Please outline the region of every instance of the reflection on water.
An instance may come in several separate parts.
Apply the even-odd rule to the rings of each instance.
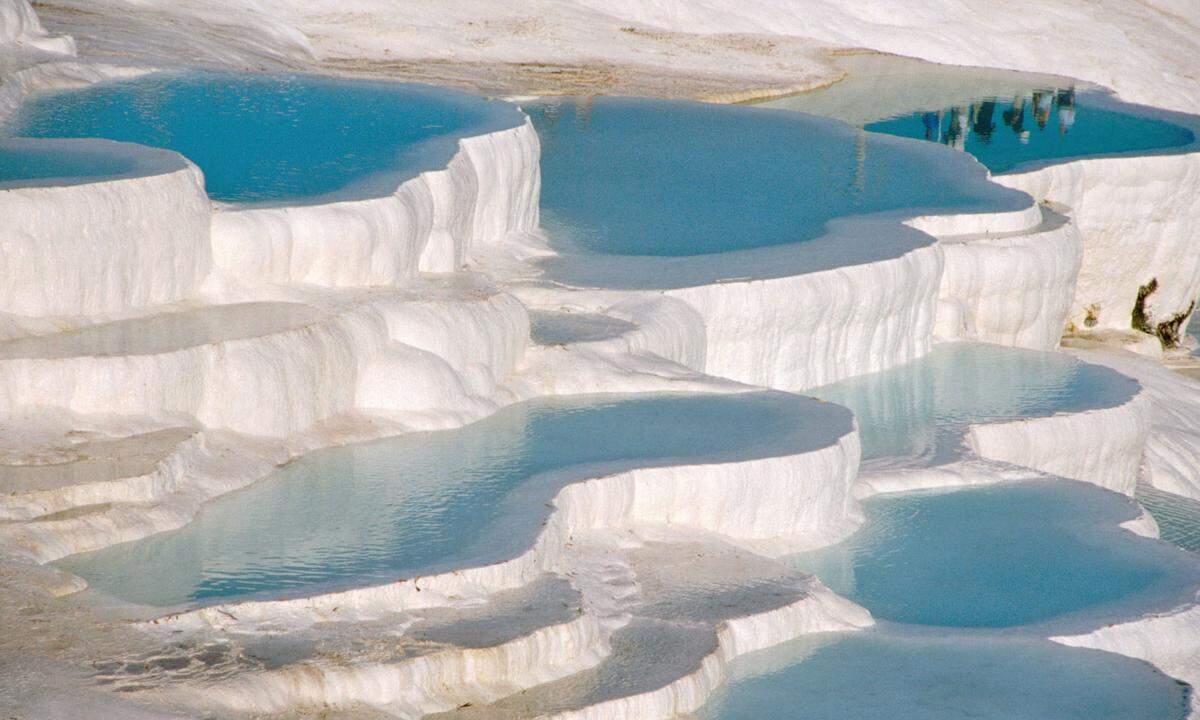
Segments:
[[[1048,124],[1055,126],[1060,134],[1066,134],[1075,123],[1075,92],[1073,87],[1065,90],[1034,90],[1029,97],[1018,96],[1006,103],[993,98],[943,111],[930,111],[920,114],[925,139],[938,141],[963,150],[969,136],[974,135],[980,142],[991,143],[998,126],[998,120],[1014,134],[1020,143],[1027,144],[1032,136],[1026,122],[1027,115],[1038,131],[1044,131]]]
[[[1184,128],[1158,120],[1098,107],[1088,107],[1081,101],[1073,87],[1036,89],[1009,97],[993,96],[969,99],[950,107],[929,109],[867,124],[865,128],[870,131],[929,140],[972,154],[996,174],[1008,171],[1023,163],[1092,155],[1155,150],[1189,144],[1193,139],[1192,133]]]

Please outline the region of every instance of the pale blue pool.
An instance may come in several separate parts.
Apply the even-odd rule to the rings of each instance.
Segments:
[[[864,501],[867,523],[854,535],[839,545],[792,557],[792,564],[816,574],[832,589],[866,607],[878,619],[921,625],[982,628],[1027,625],[1069,618],[1089,623],[1169,608],[1191,599],[1200,585],[1200,558],[1166,543],[1140,538],[1117,527],[1139,515],[1132,500],[1087,484],[1067,481],[1041,481],[944,492],[922,492],[876,497]]]
[[[863,633],[812,636],[740,659],[734,666],[733,679],[700,714],[707,720],[965,720],[1180,720],[1188,716],[1189,688],[1141,661],[1097,651],[1065,647],[1045,640],[993,637],[916,637],[873,629]]]
[[[847,216],[896,211],[916,213],[1026,208],[1029,198],[988,183],[977,167],[944,153],[930,153],[924,147],[858,131],[836,122],[777,110],[643,99],[601,97],[592,99],[547,99],[525,107],[541,137],[544,223],[553,244],[563,250],[601,255],[683,257],[802,243],[825,235],[828,221]],[[884,255],[902,252],[882,242],[873,251]],[[858,253],[846,252],[842,262],[854,262]]]
[[[886,459],[889,464],[940,463],[960,456],[963,436],[971,423],[1004,421],[1025,417],[1045,416],[1058,412],[1077,412],[1121,404],[1138,392],[1137,382],[1108,368],[1084,363],[1064,353],[1042,352],[975,343],[938,344],[929,355],[899,367],[810,390],[812,395],[850,407],[858,418],[864,459],[870,461]]]
[[[84,89],[39,93],[25,101],[5,129],[7,134],[43,138],[87,137],[119,140],[175,150],[196,163],[204,171],[208,195],[217,200],[233,202],[274,202],[310,200],[336,194],[367,196],[389,193],[402,180],[425,170],[442,168],[453,154],[457,138],[519,124],[523,119],[517,107],[464,93],[418,85],[305,76],[194,72],[153,74],[130,80],[101,83]]]
[[[966,151],[995,173],[1004,173],[1032,163],[1045,163],[1073,158],[1129,153],[1140,154],[1177,148],[1193,144],[1195,137],[1189,129],[1158,119],[1137,114],[1110,101],[1105,102],[1106,107],[1096,106],[1101,99],[1095,94],[1077,95],[1073,88],[1040,88],[1010,97],[973,97],[951,107],[934,107],[865,125],[867,131],[928,140]]]
[[[631,467],[706,461],[719,462],[792,453],[826,446],[851,429],[851,414],[844,408],[784,393],[766,392],[736,395],[691,395],[587,396],[534,401],[509,407],[482,421],[457,430],[418,434],[312,453],[250,489],[216,500],[184,529],[62,560],[59,565],[87,579],[92,586],[127,600],[160,605],[259,594],[297,593],[338,586],[367,584],[509,559],[529,548],[550,511],[548,504],[563,484]]]

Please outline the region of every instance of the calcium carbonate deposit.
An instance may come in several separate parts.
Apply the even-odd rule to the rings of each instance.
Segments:
[[[446,3],[322,0],[0,0],[0,717],[11,720],[238,718],[669,720],[673,718],[1200,718],[1200,347],[1190,324],[1200,290],[1199,8],[1182,1],[1054,0],[1034,5],[925,0],[899,8],[884,0],[552,0]]]

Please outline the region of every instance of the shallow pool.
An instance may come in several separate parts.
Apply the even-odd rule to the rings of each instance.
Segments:
[[[1166,720],[1187,718],[1189,689],[1146,663],[1109,653],[1065,647],[1045,640],[990,637],[913,637],[873,630],[862,633],[812,636],[740,659],[734,666],[732,682],[720,691],[700,714],[708,720],[766,720],[785,717],[794,720],[964,720]]]
[[[222,305],[213,305],[86,326],[54,333],[0,341],[0,360],[21,359],[58,359],[84,357],[111,357],[167,353],[199,345],[207,345],[282,332],[314,323],[326,317],[323,312],[301,303],[260,301]]]
[[[1026,625],[1072,616],[1083,619],[1121,617],[1135,608],[1138,613],[1167,609],[1193,596],[1200,583],[1200,563],[1195,556],[1165,543],[1141,539],[1117,526],[1139,516],[1135,502],[1087,484],[1067,481],[1042,481],[944,492],[922,492],[873,497],[863,503],[868,520],[856,534],[839,545],[792,557],[791,563],[818,576],[836,592],[864,606],[878,619],[921,625],[981,628]]]
[[[824,447],[851,429],[851,415],[846,409],[789,394],[767,392],[735,395],[688,395],[588,396],[540,400],[511,406],[484,420],[457,430],[418,434],[312,453],[249,489],[214,501],[185,529],[63,560],[59,565],[87,579],[94,587],[128,600],[161,605],[245,595],[385,581],[507,559],[529,548],[550,511],[548,503],[565,483],[630,467],[775,456]]]
[[[360,197],[389,193],[403,179],[447,164],[460,137],[518,125],[523,119],[516,107],[464,93],[418,85],[328,78],[314,76],[191,72],[153,74],[130,80],[105,82],[82,89],[35,94],[22,104],[5,129],[7,134],[43,138],[84,137],[120,140],[176,150],[203,169],[210,197],[230,202],[296,201],[341,193]]]
[[[1032,351],[977,343],[940,343],[927,356],[904,365],[811,390],[809,394],[850,407],[858,420],[865,461],[885,460],[890,464],[924,464],[951,461],[962,454],[964,433],[972,423],[1002,421],[1115,406],[1128,400],[1138,390],[1137,382],[1107,368],[1084,363],[1064,353]]]
[[[530,312],[531,328],[531,338],[538,345],[559,345],[594,342],[613,339],[637,329],[636,324],[614,317],[592,313],[541,311],[535,310]]]
[[[828,221],[841,217],[914,208],[940,212],[1026,207],[1029,199],[987,183],[981,172],[949,155],[855,130],[839,123],[772,110],[631,98],[549,99],[526,106],[542,141],[542,204],[545,226],[553,244],[562,249],[593,254],[672,257],[701,255],[805,242],[825,234]]]

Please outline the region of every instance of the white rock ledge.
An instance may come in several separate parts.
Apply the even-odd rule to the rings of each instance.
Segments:
[[[446,168],[423,173],[402,183],[394,193],[381,197],[275,207],[220,205],[212,219],[214,263],[223,279],[242,285],[269,283],[305,283],[333,287],[404,285],[420,271],[449,272],[461,269],[472,245],[537,228],[540,175],[538,170],[539,142],[528,117],[521,125],[459,140],[458,149]]]
[[[1099,346],[1095,343],[1073,341],[1069,352],[1084,361],[1109,367],[1137,380],[1152,402],[1152,423],[1145,450],[1143,470],[1148,483],[1161,490],[1194,499],[1200,499],[1200,483],[1197,479],[1196,467],[1200,467],[1200,385],[1195,380],[1165,366],[1160,362],[1135,353]]]
[[[774,610],[724,621],[718,629],[716,650],[704,658],[697,670],[653,691],[617,698],[574,710],[543,716],[555,720],[665,720],[690,714],[700,709],[727,679],[729,663],[741,655],[767,648],[813,633],[855,630],[871,626],[874,622],[866,611],[814,581],[808,596],[797,602]]]
[[[679,342],[704,348],[703,372],[751,384],[795,391],[885,369],[921,357],[931,349],[945,262],[943,247],[922,231],[926,229],[949,235],[1016,233],[1040,227],[1043,214],[1038,206],[1029,201],[1017,209],[906,218],[902,212],[831,220],[825,236],[811,242],[692,257],[559,256],[536,238],[523,237],[508,250],[512,257],[530,258],[544,270],[544,280],[574,288],[599,288],[613,299],[668,296],[682,301],[700,317],[705,337]],[[1031,332],[1019,321],[1013,334],[1039,332],[1054,319],[1033,319]],[[1054,299],[1039,304],[1054,306]]]
[[[1058,346],[1075,294],[1076,279],[1080,268],[1083,242],[1074,223],[1069,218],[1043,207],[1044,221],[1038,228],[1028,232],[939,239],[944,255],[944,269],[939,290],[936,333],[940,339],[964,339],[1047,351]]]
[[[1192,688],[1189,719],[1200,718],[1200,695],[1195,690],[1200,687],[1200,605],[1192,604],[1168,613],[1144,617],[1127,623],[1107,626],[1083,635],[1053,637],[1049,639],[1064,645],[1097,649],[1116,653],[1150,662],[1167,675],[1190,684]]]
[[[611,631],[624,623],[605,620],[586,612],[570,622],[550,625],[500,645],[476,648],[456,647],[391,663],[362,663],[358,665],[315,663],[283,667],[279,670],[241,675],[228,682],[168,694],[198,708],[210,709],[215,706],[246,713],[278,713],[299,707],[348,708],[360,703],[379,708],[393,716],[416,719],[428,714],[451,710],[465,703],[484,703],[591,668],[608,655]]]
[[[1034,469],[1053,475],[1092,483],[1109,490],[1132,496],[1141,473],[1142,461],[1151,427],[1152,405],[1147,392],[1140,390],[1131,400],[1114,407],[1005,422],[973,425],[968,434],[968,443],[979,457]]]
[[[83,187],[0,187],[0,212],[23,221],[13,228],[0,228],[0,246],[16,259],[11,270],[41,268],[44,285],[71,289],[48,298],[27,283],[6,283],[10,296],[0,310],[28,316],[82,316],[166,303],[192,296],[206,280],[205,291],[218,292],[233,287],[297,282],[332,287],[401,286],[412,280],[418,271],[449,272],[461,269],[472,245],[536,229],[539,218],[539,142],[531,123],[514,108],[511,119],[498,117],[479,128],[479,135],[460,138],[446,167],[417,174],[383,197],[261,206],[210,204],[197,169],[169,152],[109,143],[124,157],[161,157],[186,166],[190,173],[172,186],[124,177],[124,184],[90,183]],[[27,94],[41,90],[64,89],[152,72],[154,68],[132,68],[65,62],[39,65],[7,75],[0,93],[0,119],[14,111]],[[66,148],[73,142],[37,139],[17,142]],[[104,147],[104,141],[85,141],[89,149]],[[152,167],[144,158],[138,167]]]
[[[380,291],[342,298],[336,307],[302,312],[296,324],[238,336],[236,330],[245,311],[279,302],[200,307],[193,319],[203,332],[198,340],[186,322],[179,346],[135,355],[75,354],[63,334],[0,343],[0,409],[15,417],[34,407],[52,405],[79,413],[140,415],[168,425],[206,428],[199,436],[179,444],[152,472],[16,497],[6,512],[28,515],[30,510],[81,510],[68,516],[4,526],[2,533],[13,553],[39,563],[174,529],[189,522],[205,501],[257,481],[278,464],[313,448],[408,430],[455,427],[485,416],[518,398],[500,384],[520,363],[530,331],[524,305],[484,284],[465,282],[442,288],[428,283],[418,291]],[[118,322],[117,341],[152,342],[138,328],[154,329],[161,316]],[[391,418],[345,434],[337,428],[364,410]],[[226,331],[226,337],[206,338],[213,331]],[[103,324],[77,333],[107,330]]]
[[[210,270],[209,207],[200,170],[175,152],[103,140],[33,140],[13,139],[0,141],[0,149],[18,151],[47,150],[63,157],[82,157],[119,164],[117,175],[0,182],[0,300],[0,312],[26,316],[103,314],[173,302],[195,293]]]
[[[308,431],[321,422],[360,407],[390,411],[435,410],[450,412],[469,410],[471,396],[485,398],[494,393],[497,380],[511,372],[523,352],[529,321],[523,306],[510,296],[485,291],[475,297],[417,300],[406,294],[375,295],[325,317],[246,336],[214,339],[185,337],[179,347],[143,354],[60,354],[49,351],[57,335],[0,344],[0,413],[12,414],[33,406],[52,406],[77,412],[186,417],[207,428],[281,438]],[[154,316],[84,329],[75,333],[111,328],[116,335],[137,336],[142,325],[153,331]],[[26,352],[5,354],[14,343],[29,344]],[[199,312],[214,313],[223,306],[208,306]],[[392,384],[380,391],[383,378]]]
[[[1021,167],[993,178],[996,182],[1028,193],[1038,200],[1048,200],[1066,205],[1083,241],[1082,263],[1068,321],[1079,329],[1129,329],[1138,288],[1156,279],[1158,288],[1147,297],[1146,306],[1152,323],[1162,322],[1187,311],[1200,292],[1200,253],[1194,252],[1195,228],[1200,222],[1200,142],[1194,141],[1191,145],[1154,152],[1093,157]],[[1088,92],[1085,99],[1089,107],[1111,107],[1179,125],[1200,137],[1200,117],[1121,103],[1106,93]]]
[[[68,55],[73,55],[76,50],[74,39],[68,36],[51,36],[42,26],[40,20],[28,0],[4,0],[0,5],[0,49],[9,45]]]

